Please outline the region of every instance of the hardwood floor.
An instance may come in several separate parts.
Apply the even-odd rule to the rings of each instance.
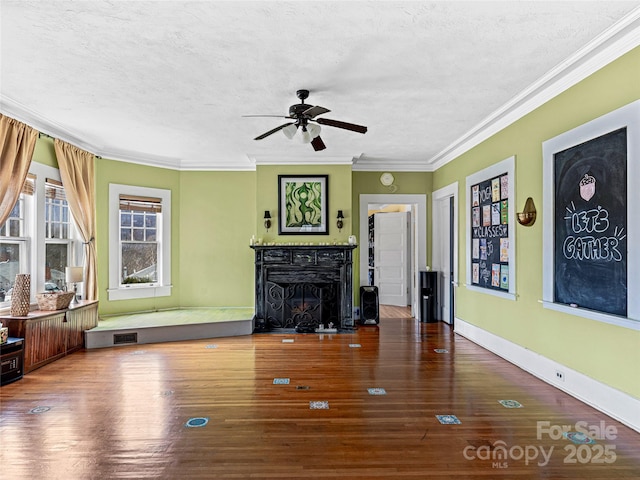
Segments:
[[[221,478],[318,479],[422,479],[426,478],[485,479],[603,479],[640,477],[640,435],[457,335],[442,323],[419,323],[409,318],[385,317],[390,310],[384,309],[380,325],[360,327],[354,334],[294,335],[266,334],[80,351],[39,369],[0,389],[0,477],[4,479],[214,479]],[[606,426],[608,436],[591,445],[578,445],[560,436],[560,425],[577,432],[577,421],[591,428]],[[461,424],[441,424],[436,415],[456,416]],[[505,408],[498,400],[516,400],[523,408]],[[188,428],[185,424],[198,418],[208,419],[204,426]]]

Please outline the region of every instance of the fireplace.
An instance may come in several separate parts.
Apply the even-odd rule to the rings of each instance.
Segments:
[[[338,329],[352,329],[354,325],[352,311],[352,250],[356,247],[351,245],[311,246],[254,246],[255,254],[255,305],[254,328],[257,332],[296,328],[306,331],[313,331],[320,325],[328,326],[330,322]]]

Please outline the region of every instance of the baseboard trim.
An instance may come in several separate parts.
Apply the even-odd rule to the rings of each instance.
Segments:
[[[487,331],[456,317],[454,331],[458,334],[515,365],[545,382],[574,397],[588,405],[617,420],[636,431],[640,433],[640,400],[583,374]],[[563,373],[563,380],[558,380],[555,374],[559,371]]]

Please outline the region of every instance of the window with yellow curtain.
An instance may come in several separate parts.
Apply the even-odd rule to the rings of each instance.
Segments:
[[[25,181],[19,198],[5,223],[0,226],[0,307],[10,305],[12,291],[16,274],[23,273],[29,273],[30,242],[29,237],[31,233],[30,228],[33,222],[34,208],[35,175],[30,174]]]
[[[82,265],[81,252],[81,242],[67,203],[64,188],[61,182],[58,169],[35,162],[32,162],[20,196],[9,217],[0,228],[0,310],[9,309],[13,285],[16,275],[26,273],[31,275],[31,303],[35,305],[35,294],[39,292],[65,290],[65,267]],[[79,285],[81,295],[83,285]]]

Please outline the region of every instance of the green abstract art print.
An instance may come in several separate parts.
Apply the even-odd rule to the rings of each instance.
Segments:
[[[279,175],[279,184],[278,188],[279,198],[279,234],[328,234],[327,222],[328,200],[328,175],[309,176]]]

